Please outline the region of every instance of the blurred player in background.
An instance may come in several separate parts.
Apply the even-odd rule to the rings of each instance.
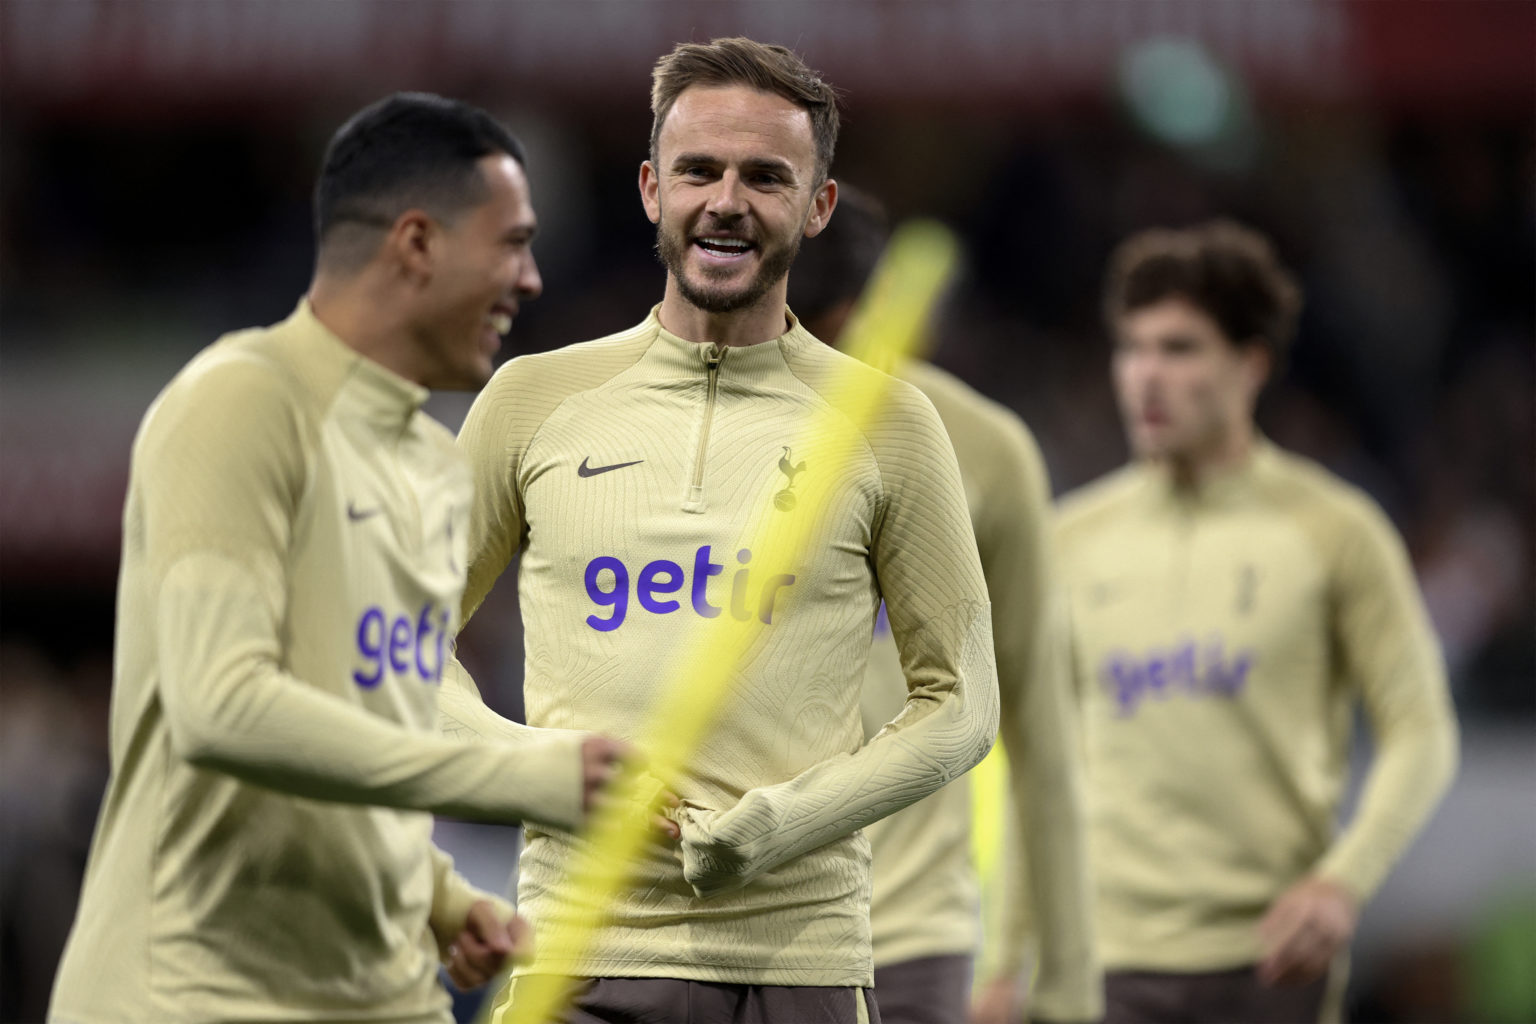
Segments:
[[[536,227],[519,141],[484,111],[435,96],[402,93],[360,111],[330,140],[315,193],[318,263],[308,295],[282,324],[228,335],[201,353],[167,386],[145,416],[134,444],[119,592],[111,730],[112,774],[95,835],[77,918],[55,985],[51,1017],[68,1022],[256,1020],[449,1021],[448,998],[437,979],[440,960],[459,985],[483,983],[527,938],[505,902],[473,889],[431,843],[432,812],[510,822],[527,817],[573,828],[621,748],[608,739],[528,732],[520,747],[457,742],[437,735],[436,695],[462,595],[471,478],[447,431],[419,411],[429,388],[478,389],[520,305],[542,289],[530,245]]]
[[[1011,825],[1023,831],[1013,848],[1028,851],[1004,867],[1018,876],[1003,888],[1026,897],[1034,914],[1029,936],[1024,913],[1004,915],[1012,926],[997,959],[999,974],[986,986],[971,1015],[979,1022],[1019,1020],[1025,962],[1033,951],[1039,970],[1029,1001],[1030,1016],[1045,1020],[1095,1020],[1102,1014],[1102,987],[1093,949],[1086,856],[1083,846],[1076,724],[1065,670],[1049,645],[1050,562],[1048,544],[1051,493],[1043,461],[1031,432],[1016,415],[929,363],[912,360],[899,373],[932,400],[955,446],[991,602],[1004,745],[1010,756]],[[876,993],[885,1024],[940,1024],[966,1020],[979,935],[978,881],[971,846],[972,789],[967,775],[920,802],[866,827],[874,858],[871,916]],[[836,217],[804,251],[789,291],[790,305],[813,335],[834,345],[877,263],[888,237],[888,220],[876,199],[843,183]],[[868,738],[901,710],[907,687],[896,646],[883,617],[878,623],[861,705]]]
[[[1096,929],[1106,973],[1107,1021],[1314,1021],[1335,1010],[1346,951],[1359,911],[1431,812],[1453,775],[1458,741],[1444,671],[1400,538],[1373,501],[1312,463],[1278,449],[1255,431],[1254,404],[1292,337],[1301,295],[1264,237],[1228,221],[1177,231],[1150,231],[1127,240],[1113,255],[1105,288],[1105,316],[1114,341],[1113,379],[1135,462],[1071,496],[1060,513],[1058,554],[1071,605],[1076,678],[1085,706],[1090,849],[1098,898]],[[1347,781],[1352,714],[1363,703],[1376,750],[1353,823],[1335,837],[1335,817]]]
[[[525,697],[530,723],[602,729],[625,737],[649,717],[664,674],[712,636],[707,619],[755,617],[765,627],[740,666],[729,703],[679,783],[680,851],[653,844],[636,889],[615,905],[589,959],[536,963],[533,969],[582,977],[573,1020],[848,1022],[879,1019],[870,997],[869,850],[859,828],[930,793],[981,759],[996,733],[996,694],[986,593],[954,454],[933,407],[916,391],[820,344],[786,311],[786,276],[803,238],[818,234],[832,215],[838,189],[829,176],[838,123],[834,91],[787,49],[737,38],[679,46],[654,68],[652,147],[638,183],[667,274],[663,299],[638,326],[608,338],[514,361],[500,371],[473,406],[459,438],[477,471],[466,609],[474,609],[517,551],[527,650]],[[906,664],[911,695],[898,719],[865,744],[858,693],[882,595]],[[530,828],[519,881],[520,908],[537,926],[560,915],[557,885],[577,841],[568,833]],[[797,558],[795,572],[767,577],[744,542],[784,515],[818,515],[827,540]],[[870,387],[890,387],[883,415],[862,433],[852,430],[823,395],[848,375]],[[800,502],[795,488],[813,474],[835,474],[826,506]],[[804,428],[824,416],[833,425],[813,437]]]

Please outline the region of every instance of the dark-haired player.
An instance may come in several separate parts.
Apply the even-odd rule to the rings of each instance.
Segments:
[[[532,734],[519,746],[459,743],[438,735],[436,700],[463,593],[471,478],[447,431],[419,411],[429,388],[478,389],[519,306],[542,288],[530,247],[536,225],[518,141],[484,111],[434,96],[396,95],[357,113],[330,141],[315,193],[318,262],[309,293],[285,322],[220,338],[177,375],[146,413],[133,448],[119,593],[111,727],[112,774],[98,822],[77,917],[55,984],[50,1017],[75,1023],[255,1020],[448,1021],[448,998],[436,979],[441,961],[460,985],[483,982],[524,939],[506,904],[470,887],[431,842],[432,812],[510,821],[526,817],[574,827],[618,748],[610,741],[579,734]]]
[[[1085,704],[1090,839],[1109,1021],[1316,1021],[1329,1001],[1330,969],[1347,947],[1359,911],[1432,810],[1453,774],[1457,740],[1443,668],[1400,538],[1373,501],[1312,463],[1278,449],[1255,431],[1253,406],[1292,335],[1301,296],[1265,238],[1228,221],[1177,231],[1149,231],[1126,240],[1112,258],[1105,290],[1105,316],[1114,341],[1113,378],[1135,461],[1065,501],[1059,524],[1059,562],[1070,593],[1076,678]],[[1347,779],[1352,711],[1363,704],[1376,751],[1353,822],[1335,835],[1335,818]]]

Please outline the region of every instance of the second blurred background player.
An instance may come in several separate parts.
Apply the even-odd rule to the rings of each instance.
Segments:
[[[1400,538],[1374,501],[1315,465],[1280,449],[1259,435],[1253,419],[1257,396],[1291,340],[1301,293],[1265,238],[1229,221],[1177,231],[1149,231],[1129,239],[1113,254],[1105,290],[1105,317],[1114,340],[1113,380],[1135,461],[1063,502],[1057,551],[1071,603],[1075,671],[1085,710],[1090,850],[1098,899],[1096,930],[1106,971],[1106,1021],[1314,1021],[1334,1007],[1357,914],[1445,792],[1456,761],[1456,730],[1441,659]],[[1335,819],[1347,780],[1352,714],[1362,703],[1375,740],[1375,754],[1352,824],[1335,837]]]
[[[1008,848],[1028,855],[1007,859],[1005,891],[1025,897],[1032,913],[1007,912],[994,974],[969,1012],[988,1024],[1018,1019],[1029,953],[1038,969],[1027,1003],[1032,1017],[1056,1021],[1097,1019],[1102,1012],[1102,983],[1093,948],[1075,724],[1066,671],[1051,652],[1049,527],[1051,494],[1044,464],[1032,434],[1016,415],[929,363],[912,360],[899,373],[932,400],[955,446],[989,592],[1001,707],[1001,735],[1010,759],[1011,826],[1023,832]],[[875,859],[871,917],[877,997],[885,1024],[941,1024],[966,1020],[980,938],[979,886],[972,851],[971,786],[967,775],[913,806],[866,827]],[[889,223],[877,199],[843,183],[837,215],[804,249],[789,292],[790,306],[814,336],[835,345],[886,244]],[[862,705],[866,736],[872,736],[899,711],[907,693],[897,647],[882,616],[870,658]]]

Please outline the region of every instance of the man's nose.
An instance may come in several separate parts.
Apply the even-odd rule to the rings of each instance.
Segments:
[[[719,219],[731,219],[744,215],[747,209],[744,183],[734,171],[727,171],[716,183],[705,210]]]
[[[520,296],[527,299],[537,298],[542,292],[542,278],[533,253],[530,251],[517,279],[517,289]]]

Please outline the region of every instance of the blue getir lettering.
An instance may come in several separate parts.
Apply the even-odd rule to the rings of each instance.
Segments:
[[[669,560],[656,560],[643,567],[637,579],[636,590],[640,605],[647,610],[659,614],[666,614],[679,610],[681,603],[675,600],[657,600],[655,595],[674,593],[682,589],[685,579],[685,573],[681,566]],[[665,583],[657,582],[664,574],[667,578]]]
[[[382,657],[385,629],[385,615],[379,607],[369,607],[359,620],[356,638],[358,649],[365,659],[372,659],[372,671],[354,670],[353,677],[356,684],[366,689],[376,687],[382,679],[384,670]]]
[[[412,672],[423,683],[440,684],[443,669],[450,612],[426,602],[416,616],[400,615],[390,618],[381,607],[373,606],[365,610],[359,620],[356,632],[356,649],[363,663],[352,671],[352,678],[359,687],[371,689],[381,685],[387,671],[402,675]]]
[[[723,572],[725,566],[710,561],[710,547],[706,544],[697,550],[694,563],[694,576],[691,591],[691,599],[694,611],[705,618],[714,618],[720,614],[721,608],[710,604],[706,597],[708,579]]]
[[[1213,637],[1202,649],[1191,640],[1184,640],[1171,649],[1152,649],[1139,656],[1125,651],[1115,651],[1106,656],[1100,667],[1099,678],[1115,705],[1117,717],[1132,717],[1146,699],[1165,700],[1180,694],[1194,698],[1211,697],[1237,698],[1244,688],[1253,662],[1253,651],[1244,649],[1236,652],[1229,658],[1220,637]]]
[[[664,597],[687,589],[692,610],[702,618],[718,618],[726,608],[710,601],[709,580],[724,573],[725,565],[712,560],[711,546],[703,545],[695,551],[691,581],[681,563],[666,559],[651,560],[634,577],[634,593],[640,608],[657,615],[670,614],[682,609],[682,601]],[[614,556],[600,556],[589,561],[584,573],[584,583],[589,599],[609,613],[587,615],[586,622],[593,629],[604,632],[614,631],[624,624],[629,610],[631,575],[624,561]],[[797,580],[793,574],[776,574],[755,589],[749,564],[753,554],[748,548],[736,552],[737,569],[731,581],[729,607],[732,617],[743,622],[755,617],[764,624],[772,624],[777,594]]]

